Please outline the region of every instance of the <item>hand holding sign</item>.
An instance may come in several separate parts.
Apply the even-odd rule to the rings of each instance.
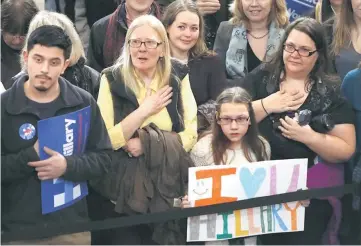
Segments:
[[[181,208],[190,208],[191,206],[191,204],[189,200],[188,201],[188,197],[187,195],[183,197],[181,203]]]
[[[42,180],[54,179],[58,178],[64,174],[66,170],[67,164],[66,159],[59,153],[46,147],[44,147],[44,151],[51,157],[49,158],[44,160],[33,162],[29,162],[28,165],[34,167],[38,174],[39,179]]]

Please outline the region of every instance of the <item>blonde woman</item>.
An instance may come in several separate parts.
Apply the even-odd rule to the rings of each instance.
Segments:
[[[346,0],[348,1],[343,1],[340,12],[340,18],[337,18],[333,26],[332,45],[332,52],[335,57],[334,62],[336,70],[342,81],[346,74],[350,71],[356,68],[358,64],[361,59],[361,0]]]
[[[130,26],[125,39],[125,45],[121,55],[113,66],[103,71],[99,92],[98,103],[110,137],[113,149],[117,151],[123,149],[132,157],[140,157],[143,153],[142,143],[136,135],[137,130],[146,126],[151,123],[155,124],[160,130],[173,132],[179,136],[185,150],[190,151],[197,139],[197,106],[190,85],[186,67],[171,61],[169,44],[165,28],[155,16],[145,15],[134,20]],[[141,227],[119,229],[110,236],[111,243],[120,244],[140,244],[145,243],[150,244],[149,228]],[[109,200],[108,204],[112,207]]]
[[[54,12],[44,11],[40,11],[32,20],[29,27],[28,36],[37,28],[46,25],[52,25],[57,26],[63,29],[70,38],[72,42],[72,49],[71,54],[69,59],[70,61],[69,67],[67,68],[62,76],[74,85],[79,87],[87,91],[96,99],[99,88],[100,75],[97,71],[85,65],[85,55],[83,46],[79,36],[75,28],[73,23],[66,15]],[[27,49],[26,42],[23,50]],[[22,61],[22,66],[24,71],[24,62]]]
[[[234,0],[230,7],[233,17],[228,21],[222,22],[217,32],[214,49],[224,63],[224,67],[228,78],[232,80],[236,80],[239,84],[247,73],[251,72],[255,68],[264,61],[268,61],[269,59],[277,49],[280,43],[285,27],[289,24],[285,0],[266,0],[260,1],[238,0]]]

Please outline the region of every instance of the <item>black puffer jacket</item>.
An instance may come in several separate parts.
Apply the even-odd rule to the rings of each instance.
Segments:
[[[83,89],[87,91],[96,99],[97,99],[99,89],[100,81],[100,73],[94,69],[86,65],[85,64],[85,60],[84,58],[80,58],[77,64],[74,65],[70,67],[68,67],[63,75],[63,77],[69,81],[74,85]]]

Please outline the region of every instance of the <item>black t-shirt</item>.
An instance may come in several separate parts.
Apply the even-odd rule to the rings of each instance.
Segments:
[[[299,109],[298,112],[302,110],[307,109],[312,112],[312,118],[310,124],[309,124],[313,130],[320,132],[319,130],[320,122],[316,120],[318,118],[323,115],[327,115],[335,124],[354,124],[354,113],[352,109],[345,99],[340,94],[339,86],[324,82],[316,82],[313,85],[308,96],[303,104]],[[261,134],[269,141],[271,148],[271,160],[302,158],[308,158],[309,162],[309,166],[312,166],[315,158],[316,154],[304,144],[296,141],[285,138],[281,133],[274,125],[274,120],[276,123],[279,118],[283,118],[287,115],[293,114],[296,112],[286,112],[279,114],[273,114],[267,117],[259,123],[259,129]],[[279,83],[273,83],[270,78],[270,73],[260,69],[254,73],[249,74],[245,79],[248,86],[246,86],[252,95],[253,100],[257,100],[262,99],[279,90]]]
[[[47,103],[39,103],[28,99],[28,102],[29,106],[35,109],[39,112],[39,115],[38,115],[41,120],[44,119],[46,119],[55,116],[56,112],[62,108],[64,104],[60,101],[62,100],[61,95],[51,102]]]

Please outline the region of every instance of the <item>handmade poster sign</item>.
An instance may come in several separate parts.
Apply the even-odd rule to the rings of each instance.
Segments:
[[[281,160],[252,163],[236,166],[219,166],[195,167],[189,169],[189,176],[188,197],[194,207],[204,206],[241,200],[290,192],[306,188],[307,170],[307,159],[293,159],[289,160]],[[304,230],[304,222],[305,208],[298,202],[292,202],[290,203],[278,204],[235,211],[231,211],[227,213],[206,215],[188,218],[187,241],[208,241],[229,239],[262,234],[300,231]]]

